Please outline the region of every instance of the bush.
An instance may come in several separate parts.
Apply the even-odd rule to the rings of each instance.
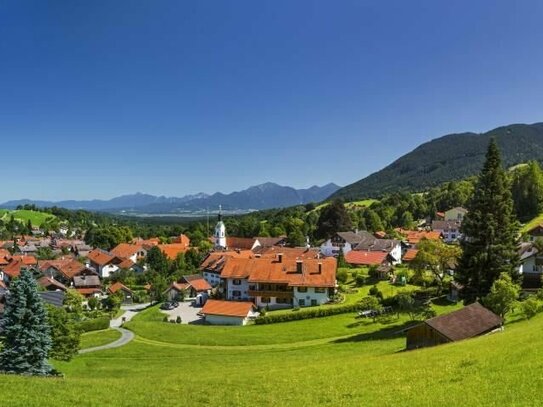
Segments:
[[[402,276],[403,278],[404,276],[406,283],[410,283],[413,279],[414,273],[413,271],[406,268],[401,268],[403,269],[399,269],[395,272],[396,278],[396,283],[398,284],[401,280]]]
[[[383,300],[384,297],[382,293],[378,288],[376,285],[375,285],[370,288],[369,293],[370,295],[375,297],[380,300]]]
[[[339,283],[344,284],[347,282],[349,275],[349,274],[348,270],[344,268],[339,268],[336,274],[336,278]]]
[[[163,318],[163,322],[168,322],[169,321],[168,316],[164,316]]]
[[[177,324],[181,324],[182,322],[182,320],[180,316],[177,316],[176,321]]]
[[[526,319],[530,319],[536,315],[539,312],[540,308],[540,303],[535,297],[531,296],[529,298],[522,302],[521,303],[521,309]]]
[[[359,303],[361,309],[366,310],[378,310],[378,309],[382,308],[381,305],[376,297],[372,296],[368,296],[363,298],[362,298]]]
[[[379,276],[377,271],[378,267],[377,265],[372,265],[371,267],[370,265],[368,272],[368,276],[373,279],[377,279],[378,277]]]
[[[356,286],[362,286],[365,284],[366,280],[366,276],[362,274],[356,274],[355,279]]]
[[[350,304],[350,305],[327,307],[316,307],[306,310],[285,314],[275,314],[263,316],[259,316],[255,321],[255,324],[268,324],[286,322],[307,319],[324,317],[346,313],[355,312],[361,310],[360,304]]]
[[[93,319],[84,320],[80,322],[80,328],[82,332],[88,332],[100,330],[108,329],[110,325],[110,321],[109,317],[106,316]]]

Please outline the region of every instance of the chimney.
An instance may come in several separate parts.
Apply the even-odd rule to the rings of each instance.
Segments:
[[[322,262],[319,262],[318,265],[318,274],[322,274]]]
[[[301,259],[297,259],[296,262],[296,273],[302,273],[302,271],[303,261]]]
[[[278,260],[279,261],[277,262],[282,263],[283,257],[283,253],[279,253],[277,254]]]

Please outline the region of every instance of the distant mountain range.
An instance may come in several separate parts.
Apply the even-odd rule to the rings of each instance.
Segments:
[[[50,207],[55,206],[73,210],[80,209],[113,213],[140,214],[177,214],[186,215],[203,214],[207,211],[216,212],[220,204],[226,213],[242,213],[255,210],[286,207],[313,202],[321,202],[337,191],[340,187],[332,183],[322,186],[313,186],[307,189],[297,189],[272,183],[265,183],[241,191],[228,194],[216,193],[211,195],[203,193],[181,197],[173,197],[157,196],[140,193],[121,196],[108,200],[85,200],[81,201],[69,200],[55,202],[51,201],[39,201],[27,199],[8,201],[0,205],[1,208],[13,209],[20,205],[33,204],[39,207]]]
[[[376,198],[384,194],[401,191],[414,192],[419,192],[447,181],[457,180],[476,175],[482,167],[488,144],[491,138],[495,138],[501,151],[504,165],[508,167],[531,160],[543,161],[543,123],[528,124],[514,124],[500,127],[482,134],[472,133],[450,134],[423,144],[386,167],[354,183],[339,189],[332,197],[340,197],[346,200],[355,200],[367,198]]]

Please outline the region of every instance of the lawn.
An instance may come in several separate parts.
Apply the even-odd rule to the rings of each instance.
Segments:
[[[379,201],[375,199],[366,199],[364,200],[348,202],[345,203],[346,208],[349,209],[370,207],[373,203],[378,202]],[[314,209],[314,211],[318,211],[329,205],[329,201],[319,205]]]
[[[121,337],[121,333],[115,330],[111,329],[96,331],[85,333],[81,335],[81,344],[80,348],[83,349],[95,347],[105,345],[115,341]]]
[[[521,233],[526,233],[531,229],[540,224],[543,223],[543,213],[533,219],[529,222],[522,226],[520,230]]]
[[[55,364],[66,376],[61,379],[47,379],[3,376],[0,381],[2,405],[11,406],[160,406],[204,405],[231,406],[275,405],[280,406],[420,406],[459,405],[466,406],[539,405],[543,394],[543,335],[543,314],[531,320],[508,325],[505,332],[438,347],[401,353],[406,340],[399,336],[376,340],[374,336],[360,334],[346,339],[323,342],[304,347],[289,346],[265,349],[255,346],[227,349],[223,348],[171,346],[167,343],[146,343],[136,340],[125,347],[78,356],[72,362]],[[290,330],[292,343],[304,339],[294,327],[298,322],[276,325],[277,333]],[[178,333],[174,324],[161,340],[171,342]],[[153,316],[149,313],[142,318],[152,322]],[[323,330],[330,323],[321,319]],[[217,337],[224,339],[225,335],[217,333]]]

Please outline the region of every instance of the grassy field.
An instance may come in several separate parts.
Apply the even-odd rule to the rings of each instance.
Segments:
[[[377,340],[375,334],[355,334],[347,338],[316,342],[303,347],[294,344],[305,339],[295,327],[300,322],[280,324],[273,327],[279,335],[291,332],[291,343],[278,348],[248,345],[243,347],[200,347],[181,344],[186,333],[183,326],[166,324],[160,340],[146,342],[148,332],[135,326],[138,335],[135,341],[124,347],[76,357],[71,363],[54,363],[66,376],[61,379],[48,379],[1,376],[2,405],[11,406],[173,406],[196,405],[237,406],[313,406],[322,405],[345,406],[425,406],[458,405],[466,406],[539,405],[543,392],[543,314],[531,320],[508,325],[505,332],[439,347],[409,352],[402,352],[406,340],[400,336],[391,336]],[[206,334],[222,344],[231,331],[211,328]],[[155,318],[150,310],[140,318],[150,323]],[[319,320],[324,331],[331,323],[326,318]],[[270,334],[262,330],[261,337]]]
[[[82,334],[81,339],[81,349],[91,348],[104,345],[115,341],[121,337],[121,333],[115,330],[111,329],[104,330],[91,332]]]
[[[46,220],[51,219],[56,217],[50,214],[35,211],[27,210],[12,210],[0,209],[0,220],[4,221],[8,221],[12,214],[15,219],[20,221],[26,223],[30,220],[33,226],[41,226]]]
[[[365,200],[346,202],[345,205],[347,209],[353,209],[357,207],[368,207],[372,205],[374,203],[379,201],[375,199],[365,199]],[[314,210],[315,211],[321,210],[323,208],[329,205],[329,202],[326,202],[317,206]]]

